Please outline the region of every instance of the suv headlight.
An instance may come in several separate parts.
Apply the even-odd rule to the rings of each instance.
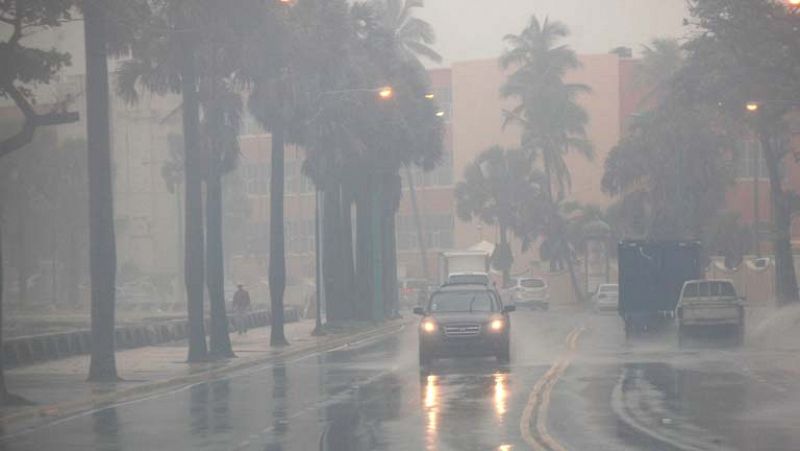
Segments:
[[[502,331],[505,326],[504,320],[500,319],[493,319],[489,324],[489,328],[491,331],[496,332]]]
[[[429,320],[424,320],[421,324],[421,328],[423,332],[430,333],[432,333],[436,331],[437,327],[436,323],[432,320],[428,319]]]

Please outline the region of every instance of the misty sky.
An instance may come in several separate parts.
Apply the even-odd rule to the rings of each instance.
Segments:
[[[685,0],[425,0],[425,7],[417,13],[433,25],[437,33],[437,43],[435,47],[445,58],[445,65],[455,61],[498,56],[503,50],[502,37],[509,33],[518,33],[528,22],[531,15],[535,14],[541,18],[546,16],[566,23],[573,33],[568,42],[580,53],[606,53],[616,46],[627,46],[638,50],[640,45],[655,37],[681,37],[686,33],[681,21],[688,16]]]

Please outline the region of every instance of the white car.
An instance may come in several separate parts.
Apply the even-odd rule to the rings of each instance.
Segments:
[[[742,344],[744,339],[745,325],[744,299],[738,296],[732,282],[728,280],[691,280],[685,282],[682,288],[676,310],[676,316],[678,323],[679,344],[691,331],[702,328],[724,328],[735,334],[737,344]]]
[[[506,288],[505,293],[509,301],[518,307],[525,307],[534,310],[548,310],[549,306],[549,288],[547,283],[544,279],[528,277],[511,278],[510,285]]]
[[[619,293],[619,288],[617,284],[600,284],[598,287],[592,298],[593,307],[595,312],[612,311],[618,311]]]

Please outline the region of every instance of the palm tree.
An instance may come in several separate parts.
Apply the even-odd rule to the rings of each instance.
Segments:
[[[437,63],[442,62],[442,56],[430,47],[436,42],[435,33],[432,26],[423,20],[414,16],[414,10],[424,6],[424,0],[372,0],[371,3],[375,9],[380,27],[390,32],[397,56],[403,60],[421,64],[421,58]]]
[[[527,209],[534,208],[541,192],[542,177],[540,172],[532,169],[524,152],[520,150],[508,150],[495,146],[480,154],[464,171],[464,180],[458,183],[455,189],[456,207],[459,218],[465,221],[471,221],[475,218],[488,225],[498,225],[500,230],[500,243],[497,247],[493,259],[493,265],[502,271],[504,285],[508,283],[513,257],[508,239],[508,233],[521,231]]]
[[[650,100],[654,97],[658,100],[668,94],[675,75],[685,63],[685,53],[676,39],[656,38],[651,41],[650,45],[642,45],[642,56],[636,72],[636,82],[649,93],[644,100]]]
[[[430,47],[436,42],[435,33],[431,25],[413,15],[414,9],[424,7],[424,0],[373,0],[380,14],[383,27],[389,30],[393,30],[394,40],[400,55],[404,60],[411,61],[422,67],[421,58],[437,63],[442,62],[442,56]],[[429,276],[427,272],[427,248],[423,228],[423,223],[418,204],[411,166],[406,165],[405,169],[408,188],[411,198],[412,212],[414,219],[420,256],[422,264],[421,269],[425,278]]]
[[[211,355],[217,357],[235,357],[230,340],[224,294],[224,258],[222,216],[223,204],[222,181],[223,175],[233,169],[239,152],[237,136],[239,131],[242,103],[240,95],[233,90],[230,81],[221,81],[217,78],[213,78],[201,84],[201,89],[207,96],[203,101],[205,113],[202,130],[209,161],[206,183],[206,282],[211,312],[209,350]]]
[[[113,197],[108,73],[107,66],[107,28],[109,20],[105,6],[98,0],[88,0],[83,3],[86,64],[87,144],[89,191],[89,246],[90,250],[92,347],[88,380],[96,382],[118,381],[114,349],[115,325],[114,317],[115,313],[116,244],[114,230]]]
[[[549,205],[549,228],[555,233],[564,233],[560,224],[557,203],[563,200],[570,187],[570,174],[564,158],[569,151],[577,151],[590,160],[594,154],[586,133],[588,114],[577,102],[578,95],[590,93],[590,89],[586,85],[563,82],[567,71],[577,69],[580,65],[575,52],[567,46],[558,43],[569,34],[566,26],[559,22],[552,22],[547,19],[541,22],[533,15],[528,26],[518,35],[507,35],[504,39],[510,45],[500,60],[501,67],[513,70],[500,92],[503,97],[516,99],[519,103],[514,109],[505,112],[506,124],[517,123],[523,127],[522,148],[528,152],[531,162],[537,155],[541,155],[546,180],[544,193]],[[567,264],[575,290],[582,298],[582,293],[578,285],[567,239],[562,238],[557,241],[563,259]]]

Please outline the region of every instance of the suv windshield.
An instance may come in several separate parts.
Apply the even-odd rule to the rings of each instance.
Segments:
[[[461,292],[442,292],[434,294],[430,303],[430,311],[435,313],[450,312],[493,312],[498,311],[496,300],[490,292],[482,291],[465,291]]]

